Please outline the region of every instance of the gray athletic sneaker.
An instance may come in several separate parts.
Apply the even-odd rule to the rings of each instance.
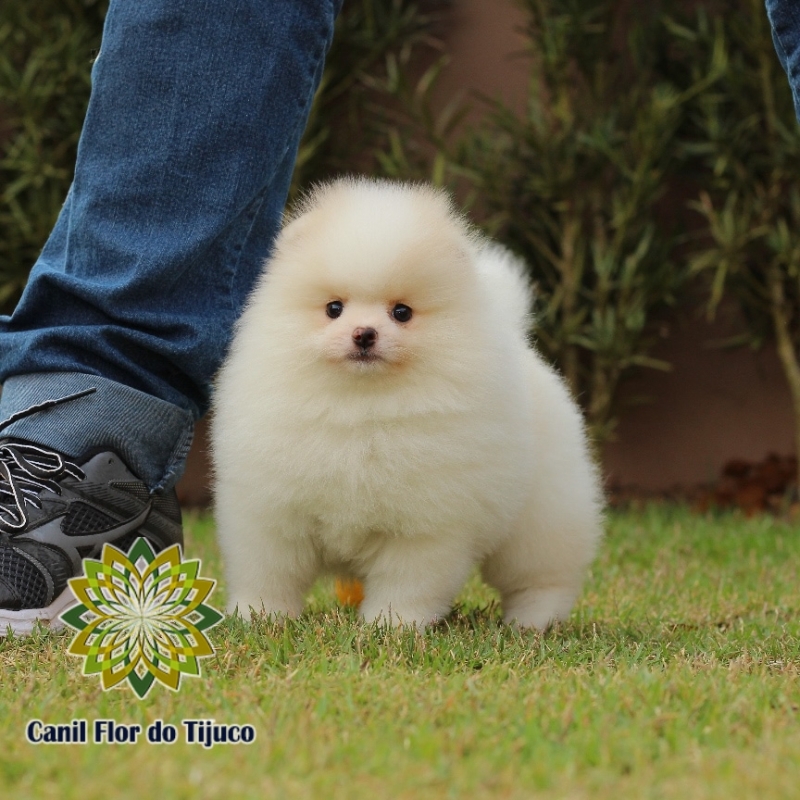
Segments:
[[[0,439],[0,636],[6,635],[9,628],[16,634],[30,634],[36,621],[54,628],[63,627],[58,616],[76,601],[66,581],[82,573],[82,558],[98,558],[104,544],[109,543],[126,552],[137,538],[146,537],[156,551],[183,541],[180,507],[175,492],[153,493],[128,468],[117,454],[109,450],[90,452],[78,459],[71,459],[51,449],[19,439]]]

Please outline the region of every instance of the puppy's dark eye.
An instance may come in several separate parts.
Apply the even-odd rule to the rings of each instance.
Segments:
[[[333,319],[338,318],[342,314],[343,310],[343,303],[340,301],[330,301],[326,306],[326,313],[329,318]]]
[[[408,322],[412,317],[412,309],[406,305],[402,304],[396,304],[391,311],[391,316],[397,321],[403,323]]]

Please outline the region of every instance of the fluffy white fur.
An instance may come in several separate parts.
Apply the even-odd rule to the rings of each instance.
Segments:
[[[570,612],[601,534],[601,495],[587,445],[581,416],[562,381],[527,344],[530,291],[520,265],[509,253],[472,233],[444,194],[423,186],[350,179],[318,187],[279,236],[273,256],[240,321],[230,355],[218,379],[213,437],[219,541],[226,562],[230,611],[298,615],[310,584],[325,570],[364,581],[363,618],[424,626],[446,615],[473,566],[480,563],[485,579],[501,592],[505,620],[541,630]],[[373,328],[378,338],[366,357],[352,337],[358,328]],[[398,302],[412,308],[411,320],[399,323],[390,314]],[[342,302],[342,316],[330,318],[325,309],[332,300]]]

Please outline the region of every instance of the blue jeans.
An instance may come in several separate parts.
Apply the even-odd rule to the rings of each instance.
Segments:
[[[778,56],[781,63],[788,76],[797,117],[800,122],[800,8],[795,0],[765,0],[767,12],[772,28],[772,34]]]
[[[194,423],[209,407],[213,378],[225,354],[233,328],[278,230],[298,147],[321,75],[340,0],[112,0],[104,28],[101,52],[93,68],[91,97],[79,145],[74,180],[54,229],[32,271],[24,293],[12,317],[0,317],[0,421],[32,405],[93,386],[96,392],[3,427],[0,435],[30,439],[76,457],[88,448],[111,444],[151,487],[167,487],[179,478]]]

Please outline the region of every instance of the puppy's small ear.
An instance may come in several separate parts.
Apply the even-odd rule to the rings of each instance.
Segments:
[[[280,237],[284,243],[290,244],[302,238],[310,223],[309,218],[307,214],[301,214],[293,218],[289,218],[281,232]]]

